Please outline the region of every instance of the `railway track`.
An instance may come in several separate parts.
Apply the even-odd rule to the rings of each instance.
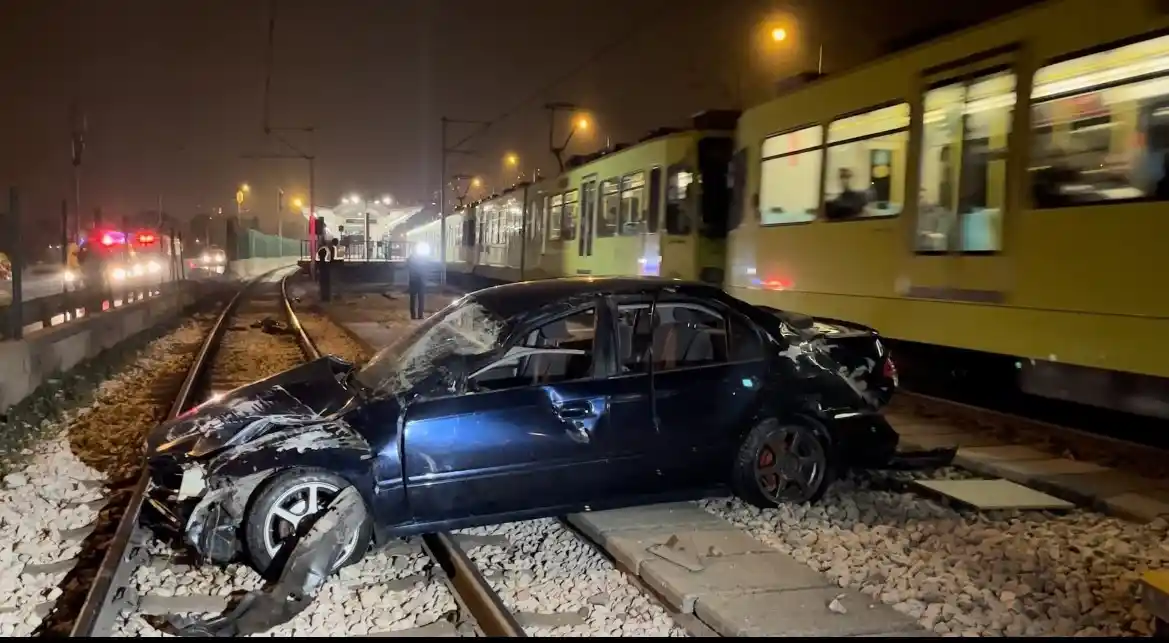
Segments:
[[[385,630],[418,628],[434,632],[496,636],[523,636],[523,631],[452,535],[434,534],[369,554],[362,562],[344,569],[323,588],[315,604],[288,624],[275,628],[274,634],[364,634]],[[263,581],[247,567],[238,563],[225,568],[198,564],[154,538],[139,521],[147,479],[141,475],[130,491],[124,512],[68,633],[75,637],[157,635],[168,614],[216,613],[227,607],[227,597],[234,591],[260,589]],[[193,359],[167,417],[172,417],[214,395],[321,355],[289,303],[282,274],[270,273],[242,289],[221,312]]]

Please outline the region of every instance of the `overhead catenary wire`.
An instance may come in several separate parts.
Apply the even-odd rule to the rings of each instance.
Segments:
[[[456,143],[450,149],[457,150],[473,139],[487,132],[492,127],[512,116],[533,101],[538,99],[551,89],[572,78],[636,36],[643,32],[666,25],[667,21],[649,19],[668,8],[675,9],[671,12],[675,17],[679,14],[676,0],[665,0],[654,5],[653,9],[639,19],[632,22],[633,26],[625,30],[594,52],[580,63],[543,84],[495,117],[485,122]]]

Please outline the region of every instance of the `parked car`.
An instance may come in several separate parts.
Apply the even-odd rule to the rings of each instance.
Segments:
[[[709,285],[657,279],[571,278],[504,285],[467,294],[358,367],[329,356],[230,392],[158,427],[147,440],[148,462],[152,477],[151,506],[202,555],[224,562],[239,556],[265,572],[302,520],[318,514],[343,487],[356,486],[366,506],[337,565],[358,560],[369,546],[408,535],[494,523],[703,496],[728,490],[761,507],[818,500],[834,477],[848,468],[903,466],[895,452],[899,437],[877,410],[893,385],[888,367],[859,369],[842,364],[888,357],[875,332],[751,306]],[[949,463],[953,449],[916,455],[913,465]]]

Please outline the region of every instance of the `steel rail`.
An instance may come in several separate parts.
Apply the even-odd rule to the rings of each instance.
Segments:
[[[428,554],[442,569],[456,598],[477,623],[485,636],[500,637],[527,637],[525,630],[516,618],[507,608],[477,567],[449,532],[422,535],[423,545]],[[377,352],[367,341],[339,322],[322,309],[322,313],[352,341],[359,346],[370,356]],[[304,333],[298,321],[293,324],[300,333]],[[312,343],[308,336],[304,334],[304,342]]]
[[[103,557],[77,617],[70,631],[69,637],[106,637],[111,635],[115,618],[126,595],[128,579],[133,570],[131,563],[138,554],[139,546],[131,547],[150,480],[149,470],[145,466],[133,490],[129,501]],[[231,318],[244,298],[263,278],[277,271],[271,271],[248,282],[237,292],[221,312],[200,348],[168,412],[167,420],[173,419],[191,406],[196,387],[206,373]]]

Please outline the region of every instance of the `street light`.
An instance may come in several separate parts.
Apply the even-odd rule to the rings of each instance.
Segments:
[[[384,205],[388,206],[392,205],[393,201],[393,200],[392,196],[387,195],[382,198],[381,203]]]
[[[518,165],[518,156],[513,153],[508,153],[505,157],[505,163],[510,167],[514,167]]]
[[[303,201],[301,198],[297,197],[292,200],[292,203],[295,208],[300,209],[303,207]]]
[[[250,185],[246,183],[243,183],[240,188],[241,191],[245,193],[249,193],[250,191]]]
[[[471,187],[476,188],[478,188],[482,186],[482,182],[480,178],[476,177],[471,180]]]
[[[771,35],[772,41],[779,42],[785,41],[787,37],[787,33],[785,29],[780,27],[772,28]]]
[[[576,120],[576,128],[582,131],[588,130],[590,126],[590,122],[587,118],[582,116]]]

